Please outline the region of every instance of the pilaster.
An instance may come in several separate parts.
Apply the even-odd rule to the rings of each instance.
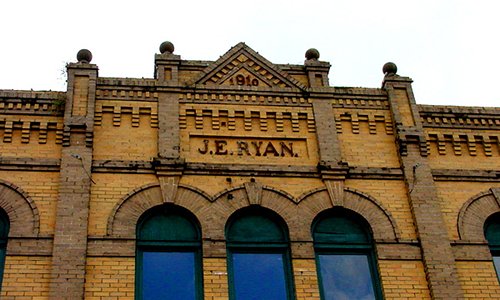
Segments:
[[[459,281],[454,256],[439,203],[437,191],[427,156],[425,136],[416,105],[411,85],[412,79],[396,75],[397,67],[389,63],[383,68],[386,74],[382,87],[387,91],[396,131],[396,137],[399,148],[399,157],[403,169],[409,202],[421,247],[422,254],[428,285],[433,299],[463,299],[463,293]]]
[[[153,164],[161,187],[164,202],[174,202],[178,184],[184,168],[184,162],[180,157],[180,138],[179,115],[180,111],[179,104],[179,68],[181,60],[180,55],[173,54],[174,46],[171,42],[165,42],[160,45],[160,54],[155,54],[155,67],[156,71],[155,76],[159,86],[158,109],[159,128],[158,133],[158,158],[154,160]]]
[[[318,166],[319,171],[327,189],[333,206],[342,206],[343,202],[343,195],[345,178],[348,172],[348,164],[342,161],[341,150],[337,134],[335,120],[333,116],[333,111],[331,103],[328,99],[314,99],[312,102],[317,131],[317,138],[320,158]]]
[[[64,117],[63,147],[61,156],[59,194],[56,215],[50,288],[50,299],[83,299],[84,295],[85,271],[87,247],[87,237],[88,215],[91,181],[91,172],[93,137],[93,128],[96,86],[98,71],[97,66],[89,63],[91,59],[90,51],[81,50],[78,54],[79,63],[71,63],[67,66],[68,78],[68,86]]]
[[[161,54],[156,54],[155,57],[156,78],[159,86],[158,111],[159,124],[158,143],[159,157],[163,159],[178,159],[180,154],[179,106],[177,89],[179,84],[178,71],[180,63],[180,55],[173,55],[174,45],[168,42],[164,42],[160,47]]]

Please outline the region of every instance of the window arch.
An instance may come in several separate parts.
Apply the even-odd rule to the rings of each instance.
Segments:
[[[294,299],[288,231],[285,223],[278,215],[271,211],[257,206],[251,206],[235,213],[229,219],[226,226],[226,237],[228,252],[228,261],[230,288],[230,298],[239,300],[254,299],[264,300],[283,299]]]
[[[359,215],[349,210],[341,208],[336,208],[324,212],[318,215],[312,225],[312,232],[314,243],[321,298],[325,300],[336,299],[382,299],[373,241],[370,225]]]
[[[8,216],[3,209],[0,208],[0,290],[1,290],[3,274],[5,261],[6,252],[8,236],[9,228],[9,220]]]
[[[500,280],[500,213],[496,213],[487,218],[484,227],[484,231],[493,259],[494,264],[498,279]]]
[[[201,237],[200,226],[194,215],[185,209],[174,205],[161,205],[153,208],[145,212],[139,219],[137,226],[136,285],[136,299],[144,300],[149,299],[202,299]]]

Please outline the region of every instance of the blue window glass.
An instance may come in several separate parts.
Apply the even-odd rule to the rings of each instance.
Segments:
[[[325,300],[344,299],[382,299],[382,295],[379,282],[376,265],[376,260],[371,233],[368,223],[358,215],[347,209],[335,208],[322,213],[313,221],[312,231],[316,256],[321,298]]]
[[[185,209],[172,205],[165,205],[148,210],[139,220],[137,227],[136,291],[136,299],[146,300],[151,299],[158,299],[189,300],[202,299],[203,290],[202,285],[201,254],[201,236],[198,223],[194,216]]]
[[[497,273],[497,276],[500,282],[500,255],[496,256],[493,256],[494,265]]]
[[[484,227],[484,231],[493,259],[494,266],[497,274],[498,279],[500,282],[500,213],[496,213],[487,218]]]
[[[373,280],[370,269],[368,256],[361,254],[319,254],[318,257],[323,289],[323,299],[376,299],[372,284]]]
[[[278,300],[294,299],[293,285],[289,251],[288,231],[284,222],[278,215],[264,208],[252,206],[236,212],[228,221],[226,228],[226,238],[228,250],[228,260],[230,287],[230,298],[240,300]]]
[[[149,299],[153,300],[158,299],[176,299],[180,300],[189,299],[196,299],[195,294],[196,289],[195,280],[195,264],[196,258],[194,252],[161,252],[147,251],[142,253],[142,275],[143,273],[142,299],[146,300]]]
[[[9,229],[9,221],[8,216],[3,209],[0,208],[0,290],[1,290],[3,274],[5,261],[7,242],[8,235]]]
[[[234,287],[235,295],[237,295],[237,299],[246,300],[264,300],[287,299],[286,278],[284,260],[283,254],[261,253],[233,253],[232,258]]]

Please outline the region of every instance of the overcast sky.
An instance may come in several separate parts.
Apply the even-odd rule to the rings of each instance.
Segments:
[[[412,78],[417,103],[426,104],[478,106],[500,106],[499,80],[500,60],[500,1],[424,0],[414,1],[394,0],[298,1],[294,0],[200,1],[189,0],[177,1],[116,1],[112,0],[62,1],[1,1],[0,8],[0,89],[66,90],[64,68],[66,62],[75,62],[78,49],[84,48],[91,49],[101,77],[153,77],[154,55],[162,41],[169,40],[175,44],[175,53],[188,60],[216,60],[241,40],[273,63],[303,64],[305,50],[314,47],[320,51],[320,60],[331,62],[330,84],[336,86],[380,87],[383,76],[381,69],[385,62],[392,61],[398,65],[398,74]]]

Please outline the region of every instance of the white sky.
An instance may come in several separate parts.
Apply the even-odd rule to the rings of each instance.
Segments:
[[[4,0],[0,5],[0,89],[66,90],[65,77],[62,72],[66,63],[76,61],[76,52],[82,48],[91,49],[101,77],[153,77],[154,55],[162,41],[171,40],[182,59],[199,60],[215,60],[241,40],[273,63],[303,64],[305,51],[312,46],[320,51],[320,60],[331,62],[330,84],[336,86],[380,87],[383,76],[381,69],[385,62],[392,61],[398,65],[398,74],[412,78],[417,103],[426,104],[478,106],[500,106],[500,93],[495,91],[498,86],[500,65],[500,1],[424,0],[415,1],[395,0],[313,0],[299,1],[295,0],[199,1],[192,0],[176,1],[126,1],[104,0],[70,1],[40,1]]]

